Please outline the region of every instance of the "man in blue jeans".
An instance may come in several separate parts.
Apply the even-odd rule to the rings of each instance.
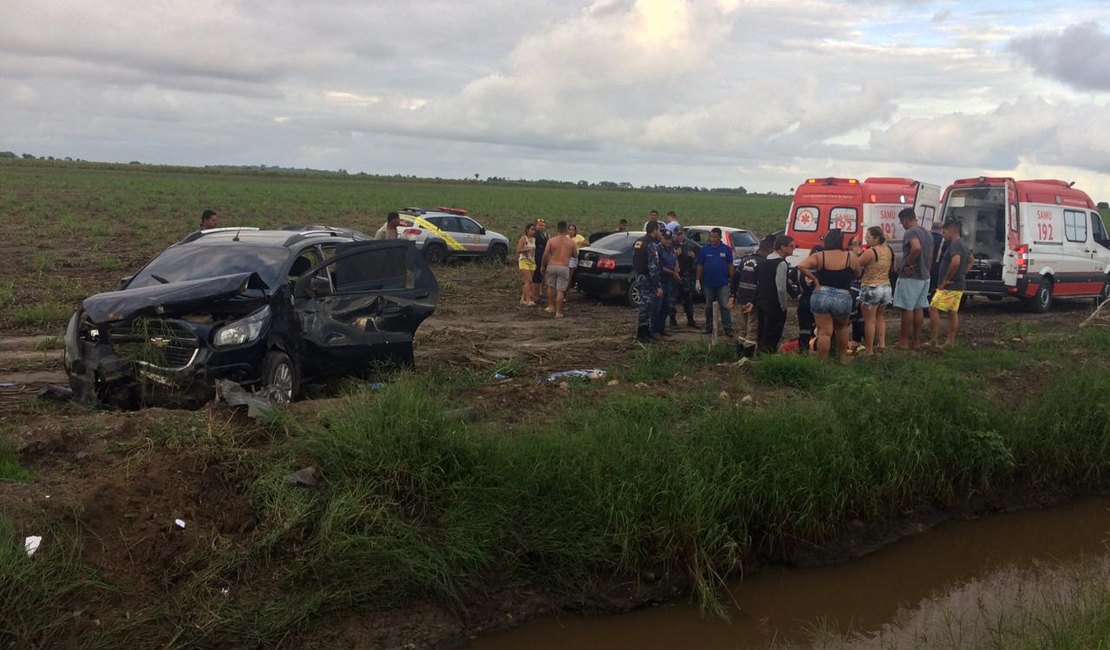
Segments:
[[[699,250],[696,265],[696,276],[695,289],[704,293],[706,304],[706,324],[705,331],[708,335],[713,332],[714,320],[712,310],[712,304],[717,303],[726,336],[732,337],[733,331],[731,316],[728,306],[730,281],[734,272],[732,248],[722,243],[722,231],[718,228],[713,228],[710,233],[709,242]]]
[[[900,349],[917,351],[920,347],[920,342],[924,312],[929,306],[930,267],[933,256],[933,240],[931,234],[918,224],[917,217],[912,207],[899,211],[898,218],[904,230],[902,267],[899,271],[893,298],[894,307],[902,310],[900,339],[897,345]]]

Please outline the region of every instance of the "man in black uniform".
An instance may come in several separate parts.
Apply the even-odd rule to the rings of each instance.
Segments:
[[[544,301],[543,291],[544,281],[543,272],[541,271],[543,258],[547,242],[549,238],[546,232],[546,221],[540,217],[535,220],[535,232],[534,236],[535,244],[535,252],[534,256],[535,268],[533,275],[534,301],[539,303]]]
[[[760,315],[758,330],[758,350],[763,353],[776,353],[786,321],[787,307],[787,278],[788,264],[786,259],[795,249],[793,238],[785,235],[775,237],[774,250],[759,266],[756,272],[756,280],[755,303]]]
[[[655,302],[661,299],[663,294],[658,244],[661,238],[658,221],[651,220],[645,225],[646,235],[634,243],[633,264],[640,301],[638,313],[636,341],[649,342],[653,340],[661,340],[663,336],[651,333],[651,319]]]
[[[758,250],[740,259],[736,265],[738,269],[731,281],[730,309],[735,306],[740,308],[738,323],[736,348],[739,356],[753,358],[758,344],[758,335],[760,324],[759,309],[755,302],[759,266],[773,250],[775,235],[768,235],[760,243]]]
[[[676,255],[680,272],[677,296],[673,303],[670,318],[672,325],[677,325],[676,318],[677,303],[681,301],[687,317],[687,325],[691,328],[698,328],[694,318],[693,302],[695,295],[694,285],[696,274],[696,261],[699,245],[685,237],[684,229],[678,228],[674,236],[674,251]]]

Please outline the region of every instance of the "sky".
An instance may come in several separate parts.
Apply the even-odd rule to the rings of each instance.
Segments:
[[[989,175],[1073,180],[1097,200],[1110,200],[1110,2],[866,0],[361,0],[0,0],[0,150],[100,161],[195,165],[270,165],[449,178],[486,177],[630,182],[636,185],[689,185],[783,192],[812,176],[906,176],[944,186],[956,178]]]

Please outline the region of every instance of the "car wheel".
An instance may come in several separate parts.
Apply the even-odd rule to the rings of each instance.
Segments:
[[[1096,307],[1105,302],[1110,300],[1110,275],[1104,280],[1104,284],[1096,301]]]
[[[262,392],[269,399],[278,404],[288,404],[296,398],[299,390],[299,373],[295,365],[284,352],[274,350],[267,354],[263,362],[262,383]]]
[[[1042,279],[1035,295],[1029,302],[1029,306],[1031,310],[1037,313],[1047,313],[1051,308],[1053,299],[1052,298],[1053,281],[1047,277]]]
[[[489,248],[488,255],[488,259],[492,262],[503,265],[506,263],[507,255],[508,251],[507,247],[501,244],[494,244]]]
[[[426,262],[431,265],[439,265],[444,263],[446,256],[446,250],[444,246],[440,244],[430,244],[424,248],[424,257]]]
[[[639,307],[641,303],[641,299],[640,290],[637,282],[630,282],[626,292],[626,301],[629,306],[635,307]]]

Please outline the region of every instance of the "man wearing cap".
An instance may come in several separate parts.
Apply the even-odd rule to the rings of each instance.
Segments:
[[[384,225],[379,228],[375,235],[375,240],[394,240],[398,238],[398,228],[400,224],[400,215],[396,212],[390,212],[387,216],[387,220]]]
[[[696,260],[699,248],[698,244],[688,239],[685,234],[684,229],[680,228],[674,233],[674,250],[677,260],[679,275],[677,286],[677,293],[672,303],[670,319],[672,325],[676,325],[676,307],[678,302],[682,303],[687,319],[687,326],[691,328],[697,328],[698,326],[694,319],[693,300],[695,293]]]
[[[758,343],[760,320],[759,309],[755,302],[759,266],[774,249],[775,235],[767,235],[760,243],[758,250],[743,257],[736,263],[737,271],[732,277],[729,307],[737,306],[740,308],[737,326],[737,352],[740,357],[754,357]]]
[[[659,222],[652,220],[645,225],[646,235],[635,242],[633,250],[633,266],[636,276],[635,280],[640,302],[638,311],[636,340],[642,342],[650,342],[654,340],[661,340],[662,336],[651,333],[651,321],[655,302],[661,298],[663,294],[659,257],[658,243],[661,239]]]
[[[925,310],[929,307],[930,264],[933,256],[933,241],[929,232],[919,225],[913,208],[905,208],[898,213],[898,218],[904,230],[903,241],[903,258],[894,291],[893,306],[902,310],[901,319],[901,330],[898,348],[905,350],[919,350]]]
[[[661,239],[659,249],[660,268],[663,294],[653,306],[652,327],[652,333],[664,336],[671,336],[666,330],[666,322],[671,309],[676,282],[679,276],[676,257],[673,245],[673,234],[664,228],[660,228]]]

